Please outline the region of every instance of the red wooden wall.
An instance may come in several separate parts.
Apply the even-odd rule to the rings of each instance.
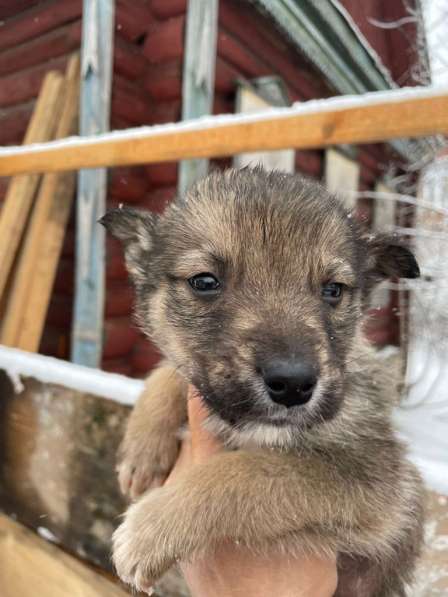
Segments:
[[[181,111],[181,90],[186,0],[117,0],[111,126],[115,129],[179,120]],[[81,0],[17,0],[13,3],[0,0],[0,106],[0,145],[20,144],[44,74],[51,68],[63,69],[69,54],[79,48],[81,31]],[[236,79],[278,74],[285,80],[291,100],[298,101],[335,94],[308,62],[282,39],[273,25],[241,0],[220,0],[220,6],[214,113],[233,112]],[[132,324],[132,296],[123,262],[121,249],[115,241],[107,238],[107,284],[105,314],[103,368],[142,377],[158,359],[156,352]],[[109,172],[108,206],[126,203],[160,212],[177,191],[177,163],[166,163],[143,167],[114,168]],[[74,218],[72,217],[63,251],[41,348],[42,352],[65,358],[69,356],[73,290]],[[372,189],[390,159],[382,145],[361,147],[359,155],[361,166],[361,190]],[[296,152],[297,171],[320,178],[323,170],[323,151],[312,150]],[[388,320],[382,322],[380,332],[373,326],[372,337],[387,342],[394,340],[396,331]],[[367,200],[359,203],[359,216],[368,223],[372,208]],[[0,201],[4,195],[7,181],[0,179]],[[217,163],[224,165],[229,161],[222,160]]]

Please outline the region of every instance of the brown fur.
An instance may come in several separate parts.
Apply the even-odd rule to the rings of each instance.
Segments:
[[[288,553],[338,553],[338,597],[382,597],[405,596],[422,540],[422,490],[419,476],[407,460],[390,424],[391,386],[362,337],[362,305],[372,285],[388,276],[417,277],[419,269],[411,253],[392,238],[366,237],[334,197],[321,186],[297,176],[246,169],[213,174],[195,185],[184,200],[178,200],[161,218],[129,210],[117,210],[106,215],[103,222],[124,243],[127,262],[136,288],[138,321],[169,361],[149,377],[147,389],[132,414],[124,441],[119,473],[122,489],[134,496],[165,478],[177,455],[178,429],[185,421],[185,379],[199,387],[211,413],[207,424],[233,450],[216,455],[207,464],[196,467],[172,485],[148,492],[129,508],[114,537],[114,561],[121,577],[141,589],[148,586],[178,559],[189,560],[229,538],[262,552],[273,544]],[[309,403],[287,409],[270,401],[260,371],[270,359],[310,359],[319,373],[316,388]],[[211,271],[222,283],[217,295],[207,299],[194,293],[187,279]],[[322,302],[321,286],[329,281],[344,284],[343,300],[335,307]]]

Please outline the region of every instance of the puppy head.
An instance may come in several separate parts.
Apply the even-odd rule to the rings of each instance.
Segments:
[[[125,208],[107,213],[101,222],[124,243],[127,265],[136,289],[138,322],[168,358],[201,392],[209,407],[214,428],[232,437],[232,442],[280,445],[293,444],[298,430],[324,424],[337,416],[342,407],[351,350],[359,334],[363,299],[373,285],[389,276],[414,277],[419,275],[417,263],[409,251],[388,237],[365,237],[338,201],[320,185],[299,176],[274,172],[268,173],[258,168],[213,173],[193,187],[183,200],[176,201],[161,217]]]

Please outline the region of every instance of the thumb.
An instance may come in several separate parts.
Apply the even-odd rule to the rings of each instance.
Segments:
[[[188,392],[188,415],[191,438],[191,450],[193,462],[198,463],[205,461],[212,455],[222,449],[221,443],[210,433],[204,428],[204,424],[209,414],[201,396],[198,391],[194,386],[190,385]]]

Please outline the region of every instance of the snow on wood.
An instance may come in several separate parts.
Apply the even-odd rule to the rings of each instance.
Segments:
[[[0,369],[4,370],[13,383],[18,393],[23,388],[21,378],[33,378],[41,382],[63,386],[79,392],[98,396],[128,405],[133,405],[143,390],[144,382],[121,375],[109,373],[77,365],[50,357],[29,353],[16,349],[0,346]],[[435,445],[433,432],[426,434],[421,429],[434,429],[430,411],[426,427],[422,417],[421,408],[416,411],[406,408],[396,408],[394,415],[395,423],[403,439],[411,446],[410,457],[420,469],[429,488],[442,492],[448,493],[448,465],[437,451],[439,445]]]
[[[54,384],[66,387],[83,393],[90,394],[113,400],[120,403],[130,405],[134,404],[143,389],[144,381],[129,378],[122,375],[110,373],[45,356],[31,353],[8,347],[0,346],[0,369],[3,369],[11,380],[18,393],[23,389],[21,378],[33,378],[41,382]]]
[[[345,96],[296,104],[290,108],[274,108],[254,114],[208,116],[185,122],[130,129],[81,138],[73,137],[49,143],[0,149],[0,176],[28,172],[53,171],[91,167],[146,163],[203,157],[219,157],[247,151],[283,149],[290,147],[299,149],[347,143],[367,143],[403,137],[416,137],[448,132],[448,87],[433,86],[367,93],[363,95]]]

